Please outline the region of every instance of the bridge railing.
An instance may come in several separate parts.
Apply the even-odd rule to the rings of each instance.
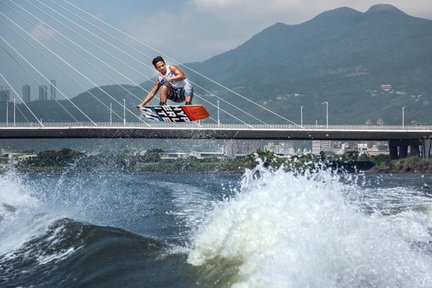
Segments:
[[[48,129],[53,128],[94,128],[94,129],[111,127],[119,129],[130,128],[155,128],[159,129],[164,128],[170,129],[178,127],[178,128],[213,129],[254,129],[252,130],[267,129],[314,130],[368,130],[366,131],[381,130],[422,131],[432,131],[432,125],[349,125],[305,125],[301,126],[292,124],[275,124],[271,125],[255,124],[223,124],[191,122],[189,123],[171,123],[149,122],[144,123],[140,122],[97,122],[95,126],[92,122],[46,122],[42,124],[35,122],[24,122],[8,123],[2,122],[0,125],[0,129],[5,128],[14,128],[18,129],[23,128],[44,128]]]

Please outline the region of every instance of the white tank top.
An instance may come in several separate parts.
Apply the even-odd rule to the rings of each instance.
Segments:
[[[172,81],[168,83],[174,88],[178,88],[191,89],[192,87],[186,77],[185,79],[178,81]],[[168,65],[166,66],[167,70],[165,75],[163,75],[159,73],[158,78],[160,83],[163,84],[165,83],[164,77],[172,77],[176,75],[170,70],[170,65]]]

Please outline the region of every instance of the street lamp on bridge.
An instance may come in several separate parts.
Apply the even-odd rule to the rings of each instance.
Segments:
[[[6,101],[6,126],[8,126],[8,122],[9,118],[8,111],[9,110],[8,105],[8,101]]]
[[[110,104],[110,126],[112,126],[112,101]]]
[[[324,104],[326,105],[326,127],[328,130],[329,121],[329,117],[328,106],[328,102],[326,101],[321,104]]]
[[[301,106],[300,109],[300,126],[303,126],[303,106]]]
[[[404,130],[405,122],[405,110],[406,106],[403,106],[402,109],[402,127]]]
[[[219,100],[217,100],[217,122],[219,128],[220,126],[220,111]]]
[[[14,104],[13,108],[14,106],[13,113],[13,122],[15,127],[16,125],[16,99],[14,96],[13,106]]]
[[[125,99],[123,99],[123,124],[125,127],[126,123],[126,112],[125,103]]]

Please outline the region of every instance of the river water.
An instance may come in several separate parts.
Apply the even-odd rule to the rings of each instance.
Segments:
[[[92,173],[67,172],[50,174],[32,173],[24,174],[13,171],[0,175],[0,287],[322,287],[432,287],[432,179],[430,175],[408,174],[334,174],[324,171],[301,175],[258,167],[242,174],[204,173],[132,173],[99,171]]]

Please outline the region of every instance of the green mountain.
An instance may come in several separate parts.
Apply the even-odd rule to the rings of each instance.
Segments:
[[[267,28],[236,48],[201,62],[186,64],[183,68],[195,85],[195,103],[203,103],[216,119],[217,98],[211,94],[219,95],[222,123],[239,123],[225,111],[249,123],[256,123],[260,120],[270,123],[286,123],[286,121],[268,112],[269,109],[296,123],[300,123],[300,107],[303,106],[304,124],[325,124],[325,106],[322,102],[329,102],[329,124],[363,124],[368,120],[375,124],[380,118],[386,124],[401,124],[401,107],[405,107],[405,123],[431,123],[432,97],[432,20],[413,17],[390,5],[381,4],[372,7],[364,13],[345,7],[325,12],[306,22],[296,25],[276,24]],[[120,121],[123,114],[122,99],[126,101],[128,108],[133,111],[135,106],[147,93],[138,87],[113,85],[101,87],[108,94],[113,96],[118,102],[112,100],[97,87],[76,97],[71,100],[95,121],[108,121],[110,102],[117,116],[113,116],[114,121]],[[29,103],[32,110],[45,121],[75,121],[54,101],[36,102]],[[61,100],[64,107],[80,121],[87,121],[67,100]],[[231,92],[207,79],[211,79],[236,92]],[[247,115],[226,103],[233,104],[253,116]],[[151,89],[153,83],[145,82],[142,86]],[[201,77],[190,69],[200,72],[209,78]],[[134,116],[128,115],[128,121],[138,121]],[[120,88],[125,86],[130,94]],[[20,110],[27,110],[21,103]]]
[[[340,8],[322,13],[311,20],[298,25],[289,25],[278,23],[257,34],[242,45],[232,50],[214,57],[204,62],[192,64],[192,68],[229,87],[251,100],[296,122],[300,122],[300,106],[304,106],[304,122],[313,125],[317,119],[320,125],[325,123],[325,101],[329,102],[329,116],[331,124],[362,124],[368,119],[374,122],[381,118],[386,124],[401,124],[401,107],[405,106],[405,121],[432,122],[430,117],[432,88],[430,81],[432,74],[432,21],[409,16],[391,5],[376,5],[364,13],[348,8]],[[272,123],[280,120],[273,117],[263,110],[250,104],[242,98],[210,83],[211,90],[228,101],[235,103]],[[380,89],[381,84],[391,84],[392,90],[387,92]]]

